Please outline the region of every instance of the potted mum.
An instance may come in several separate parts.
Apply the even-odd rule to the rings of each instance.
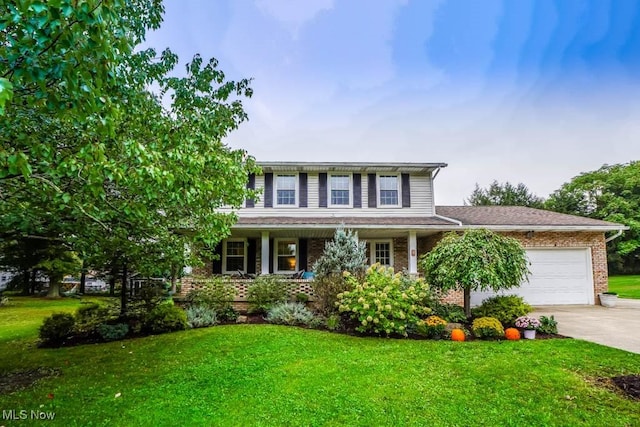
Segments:
[[[527,316],[522,316],[517,318],[515,322],[515,326],[523,330],[523,334],[525,339],[535,339],[536,329],[541,325],[540,321],[536,318]]]
[[[618,296],[616,292],[604,292],[599,294],[600,301],[602,306],[605,307],[615,307],[616,305]]]

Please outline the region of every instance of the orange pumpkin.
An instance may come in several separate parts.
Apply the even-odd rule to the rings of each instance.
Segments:
[[[465,332],[461,329],[453,329],[451,332],[451,340],[454,341],[465,341]]]
[[[505,331],[505,338],[508,340],[519,340],[520,338],[520,332],[515,328],[507,328]]]

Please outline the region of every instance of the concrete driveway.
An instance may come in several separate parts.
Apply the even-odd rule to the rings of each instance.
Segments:
[[[536,307],[532,315],[536,317],[543,315],[548,316],[553,315],[558,323],[558,330],[559,334],[600,344],[640,354],[640,304],[640,300],[626,299],[618,299],[616,308],[607,308],[600,306],[542,306]]]

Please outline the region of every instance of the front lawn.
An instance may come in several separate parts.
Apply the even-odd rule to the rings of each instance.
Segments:
[[[640,299],[640,275],[627,275],[623,276],[609,276],[609,291],[618,293],[619,297],[623,298],[627,298]]]
[[[46,367],[59,369],[59,376],[44,379],[28,389],[0,396],[0,408],[55,411],[55,419],[47,425],[265,425],[490,425],[640,425],[640,402],[626,398],[601,385],[597,378],[640,373],[640,355],[570,339],[486,342],[419,341],[354,337],[313,330],[271,325],[229,325],[116,342],[57,349],[36,349],[34,333],[29,333],[17,348],[12,341],[0,342],[0,372]],[[12,327],[11,322],[0,325],[0,332]],[[16,421],[16,425],[29,425],[29,421]]]

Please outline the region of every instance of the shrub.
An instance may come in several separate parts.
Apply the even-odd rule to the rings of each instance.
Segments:
[[[430,338],[440,338],[444,336],[447,321],[440,317],[435,315],[433,315],[426,318],[425,320],[418,322],[417,329],[418,333],[422,334]]]
[[[474,335],[479,338],[499,338],[504,336],[504,329],[502,325],[498,319],[491,317],[481,317],[474,320],[472,324],[472,330]]]
[[[157,334],[186,329],[188,325],[185,311],[174,305],[163,304],[156,307],[145,316],[144,327],[147,331]]]
[[[294,325],[317,326],[320,322],[318,318],[308,309],[302,303],[281,303],[273,306],[268,312],[266,320],[270,323],[289,325]]]
[[[98,332],[97,329],[99,325],[113,321],[119,317],[119,309],[117,304],[111,304],[103,305],[96,303],[90,303],[88,304],[84,304],[76,310],[75,317],[75,331],[77,334],[86,336]]]
[[[64,340],[72,335],[74,328],[75,320],[72,314],[66,313],[55,313],[45,319],[39,330],[39,336],[44,344],[53,345],[61,345]]]
[[[357,331],[389,334],[396,333],[407,336],[407,326],[416,327],[422,315],[429,314],[431,310],[423,305],[422,302],[429,291],[428,285],[421,279],[415,279],[412,285],[403,290],[401,287],[402,275],[394,272],[392,268],[385,268],[377,263],[366,270],[365,279],[361,282],[349,273],[345,273],[346,281],[353,290],[338,294],[338,300],[337,305],[340,312],[348,313],[350,318],[358,322]]]
[[[300,292],[295,295],[295,302],[305,304],[309,301],[309,297],[306,293],[302,292]]]
[[[203,284],[203,288],[191,290],[187,295],[186,300],[192,305],[204,305],[213,309],[219,313],[231,307],[237,293],[235,287],[224,278],[219,277],[204,279],[195,279],[195,283]]]
[[[453,323],[463,323],[467,321],[467,318],[464,311],[464,308],[458,305],[454,304],[441,304],[436,301],[429,305],[432,310],[433,314],[443,318],[448,322]]]
[[[212,326],[217,323],[217,317],[216,313],[214,309],[206,305],[191,305],[185,310],[189,327],[194,328],[198,328]]]
[[[129,331],[129,326],[126,324],[121,323],[113,325],[105,324],[98,325],[97,330],[98,333],[104,341],[114,341],[123,339],[127,335]]]
[[[223,308],[219,311],[216,310],[217,320],[221,322],[235,322],[239,315],[239,313],[234,307],[230,305]]]
[[[546,334],[558,334],[557,321],[555,321],[553,314],[549,317],[545,316],[540,316],[539,321],[540,321],[540,325],[537,329],[538,332]]]
[[[327,242],[322,255],[315,263],[313,267],[315,277],[312,284],[318,310],[328,315],[336,311],[337,295],[345,291],[350,290],[342,275],[346,271],[361,278],[367,267],[366,243],[359,241],[357,233],[347,230],[341,226],[336,229],[333,239]]]
[[[332,314],[325,319],[325,324],[328,330],[333,331],[339,330],[342,327],[341,322],[341,316],[337,314]]]
[[[523,298],[515,295],[509,295],[505,296],[495,296],[484,300],[481,305],[471,310],[474,317],[493,317],[497,319],[503,324],[509,326],[513,326],[515,321],[518,317],[523,316],[531,312],[533,309],[530,305],[524,302]]]
[[[273,275],[263,275],[257,277],[253,284],[247,289],[247,301],[249,304],[249,313],[267,313],[271,307],[279,303],[286,302],[288,298],[287,284],[277,276]]]
[[[10,303],[10,301],[8,297],[4,296],[0,296],[0,307],[4,306],[8,306]]]

